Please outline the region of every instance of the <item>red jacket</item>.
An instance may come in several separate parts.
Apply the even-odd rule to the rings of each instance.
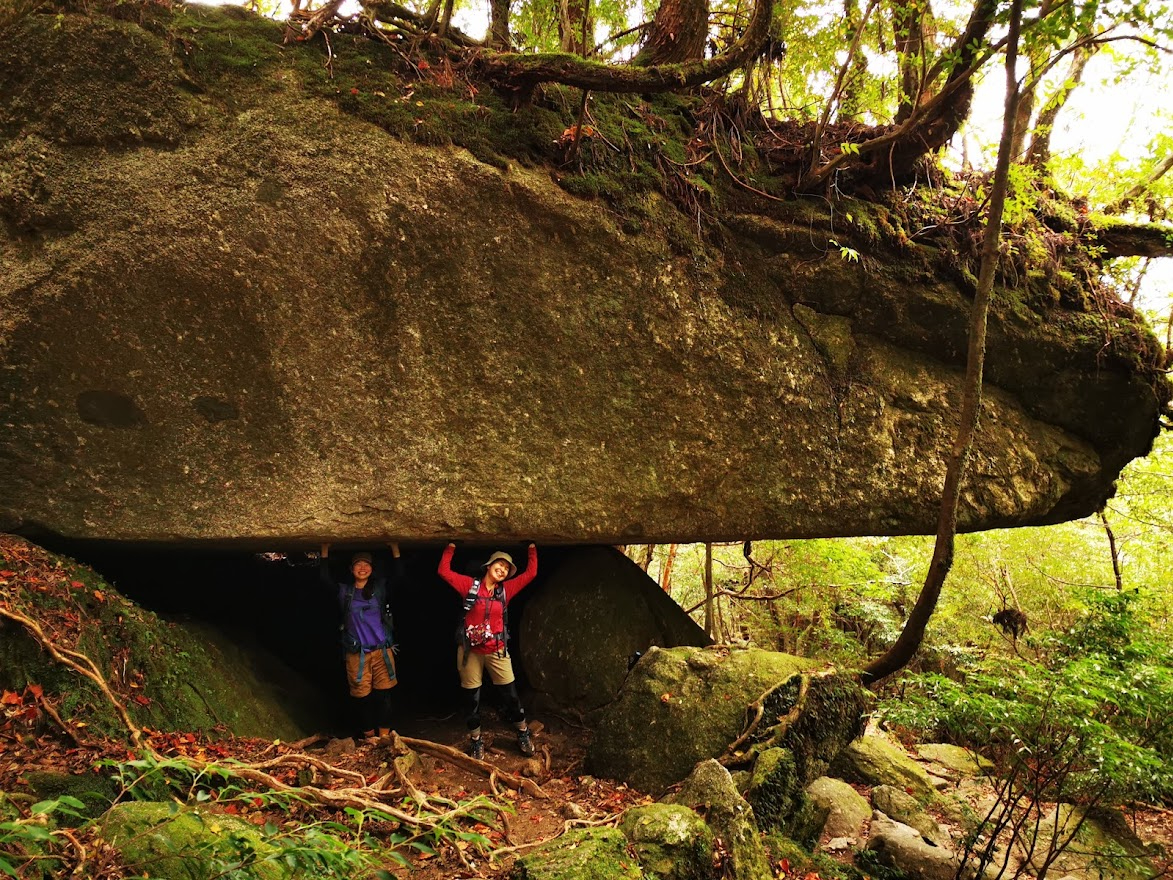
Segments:
[[[531,546],[528,551],[528,561],[524,572],[503,582],[504,602],[494,600],[482,582],[474,605],[465,615],[465,628],[487,625],[491,638],[471,650],[480,654],[504,653],[506,647],[502,638],[504,629],[504,606],[523,589],[530,584],[537,574],[537,547]],[[452,571],[451,564],[454,548],[450,546],[444,550],[437,572],[460,596],[462,601],[466,599],[475,578]]]

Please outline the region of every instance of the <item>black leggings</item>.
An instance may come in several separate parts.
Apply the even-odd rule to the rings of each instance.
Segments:
[[[502,700],[506,719],[509,723],[517,724],[525,720],[525,713],[521,703],[515,681],[505,685],[493,685],[497,690]],[[481,727],[481,695],[482,687],[464,689],[468,715],[465,723],[470,731]]]
[[[351,698],[354,705],[357,725],[360,731],[387,729],[391,727],[392,708],[391,703],[391,689],[372,689],[368,696]]]

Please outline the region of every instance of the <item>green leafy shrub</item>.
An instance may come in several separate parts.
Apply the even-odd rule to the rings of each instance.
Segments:
[[[922,738],[942,739],[976,749],[994,760],[1003,776],[1016,773],[1036,790],[1039,798],[1090,804],[1116,804],[1135,799],[1159,802],[1173,797],[1173,716],[1153,708],[1173,704],[1173,661],[1139,604],[1137,593],[1109,592],[1090,594],[1084,618],[1065,631],[1043,633],[1037,640],[1040,660],[991,656],[963,663],[959,676],[915,675],[907,677],[904,698],[888,707],[888,719],[915,731]]]

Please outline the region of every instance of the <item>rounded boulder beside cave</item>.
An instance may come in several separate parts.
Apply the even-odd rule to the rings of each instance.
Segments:
[[[527,604],[520,630],[524,665],[531,686],[541,695],[541,701],[556,710],[578,714],[588,713],[614,700],[627,675],[631,657],[652,647],[705,646],[712,640],[651,578],[626,556],[607,546],[571,550],[543,587]]]

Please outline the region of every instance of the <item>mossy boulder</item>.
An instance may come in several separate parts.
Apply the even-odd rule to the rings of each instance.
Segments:
[[[234,817],[199,808],[184,807],[174,803],[130,802],[114,805],[100,820],[100,837],[120,851],[123,863],[132,871],[139,870],[146,876],[166,877],[170,880],[214,880],[241,864],[248,866],[252,874],[262,880],[285,880],[297,877],[308,878],[311,872],[291,870],[280,856],[279,848],[266,842],[264,833],[255,826]]]
[[[823,772],[838,750],[858,734],[866,698],[863,691],[843,676],[811,673],[814,664],[810,660],[754,648],[733,650],[683,647],[650,650],[629,673],[617,700],[603,712],[587,757],[593,772],[619,779],[644,790],[657,791],[685,777],[699,760],[721,756],[747,728],[747,707],[763,698],[763,716],[742,749],[737,761],[749,765],[758,751],[777,747],[791,750],[799,790]],[[791,723],[778,724],[802,700]]]
[[[949,845],[950,839],[933,817],[926,812],[920,802],[904,791],[891,785],[878,785],[871,790],[871,803],[875,808],[894,820],[914,828],[928,840],[939,846]]]
[[[705,822],[693,809],[680,805],[658,803],[631,808],[624,813],[619,823],[646,874],[661,880],[709,880],[713,872],[713,833]]]
[[[629,658],[637,652],[646,652],[649,647],[705,646],[712,640],[640,567],[610,546],[572,550],[527,605],[520,629],[525,667],[530,683],[545,704],[562,712],[586,713],[614,700],[628,672]]]
[[[926,771],[901,748],[882,735],[868,734],[854,741],[839,753],[832,767],[833,773],[848,781],[871,785],[890,785],[907,792],[923,804],[933,803],[938,796],[932,779]]]
[[[990,775],[994,770],[993,763],[976,752],[956,745],[941,743],[926,743],[916,745],[916,752],[921,758],[941,766],[952,776],[981,776]]]
[[[1069,842],[1049,870],[1057,876],[1066,876],[1083,880],[1146,880],[1159,875],[1160,871],[1154,859],[1155,853],[1144,845],[1133,830],[1127,818],[1117,809],[1090,809],[1061,803],[1038,827],[1039,838],[1034,848],[1037,857],[1027,866],[1038,869],[1044,856],[1048,851],[1052,833],[1061,842]]]
[[[952,849],[936,845],[926,840],[919,831],[907,825],[895,821],[877,811],[873,815],[867,849],[871,857],[884,867],[900,872],[910,880],[973,880],[977,875],[977,860],[963,862]],[[994,880],[997,871],[989,870],[988,874],[989,880]]]
[[[680,182],[655,169],[683,161],[697,121],[691,99],[597,95],[591,113],[605,143],[640,146],[583,152],[583,174],[562,165],[553,142],[573,122],[568,91],[515,111],[490,88],[449,88],[436,73],[399,78],[400,50],[353,34],[286,45],[280,24],[236,8],[136,6],[136,22],[72,13],[27,16],[0,58],[0,457],[0,528],[81,539],[273,549],[337,541],[531,540],[591,544],[933,532],[956,392],[961,382],[971,293],[952,248],[911,245],[877,206],[731,198],[727,174],[690,167],[695,190],[713,194],[702,231],[691,213],[661,195]],[[1126,461],[1148,451],[1170,392],[1159,343],[1125,305],[1012,306],[1014,292],[999,290],[990,319],[983,415],[958,516],[962,530],[1057,522],[1099,510]],[[867,257],[843,261],[830,239]]]
[[[131,602],[91,569],[13,536],[0,535],[0,566],[13,572],[0,587],[0,594],[33,620],[52,620],[74,633],[76,649],[92,659],[139,727],[192,731],[222,726],[239,735],[294,740],[305,734],[285,707],[282,693],[255,673],[237,647],[214,629],[169,622]],[[7,622],[5,637],[0,640],[0,688],[19,691],[31,684],[40,685],[46,694],[60,698],[59,714],[68,722],[84,722],[92,731],[125,736],[126,730],[106,696],[93,683],[54,660],[25,629]]]
[[[811,846],[801,844],[790,837],[777,832],[764,835],[764,843],[770,856],[771,864],[778,865],[783,862],[787,870],[785,876],[804,877],[813,873],[826,880],[866,880],[870,875],[862,872],[851,864],[846,864],[826,852],[813,851]]]
[[[62,814],[56,819],[60,825],[73,826],[106,812],[120,794],[120,787],[109,777],[96,772],[76,773],[42,770],[33,770],[22,774],[21,778],[27,786],[29,794],[37,801],[58,799],[64,796],[72,797],[84,804],[84,808],[77,810],[78,816]]]
[[[806,792],[812,803],[826,818],[821,832],[825,837],[861,839],[863,826],[871,818],[872,809],[867,800],[846,782],[829,777],[819,777],[807,787]]]
[[[511,877],[515,880],[643,880],[645,875],[637,859],[628,852],[627,839],[621,831],[613,828],[577,829],[530,851],[515,862]]]
[[[665,799],[668,803],[687,806],[703,816],[727,854],[726,875],[738,880],[770,880],[773,876],[761,839],[761,831],[756,822],[752,808],[737,790],[727,769],[714,760],[707,760],[699,763],[677,791]]]
[[[753,764],[745,794],[746,799],[752,806],[760,828],[766,830],[784,828],[787,822],[804,804],[803,787],[799,780],[793,753],[789,749],[771,748],[759,753]]]

